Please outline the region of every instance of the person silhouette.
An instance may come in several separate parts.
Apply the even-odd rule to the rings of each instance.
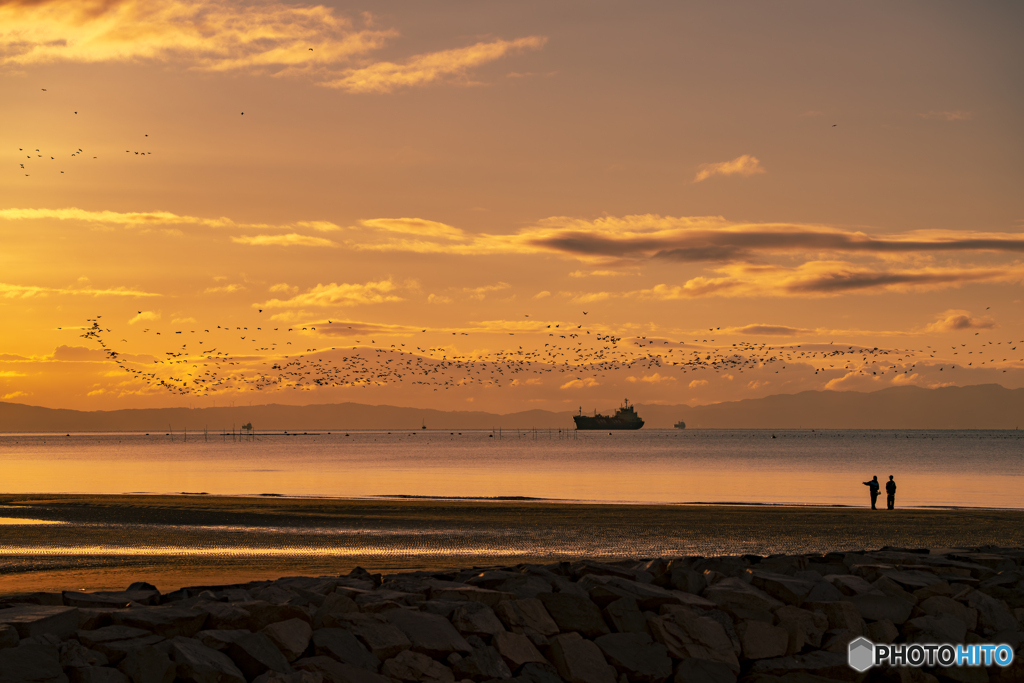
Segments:
[[[871,481],[863,482],[864,485],[869,486],[871,501],[871,508],[872,510],[876,509],[876,502],[879,494],[880,486],[876,474]]]
[[[893,479],[893,475],[889,475],[889,480],[886,484],[887,500],[887,509],[892,510],[894,509],[895,493],[897,487]]]

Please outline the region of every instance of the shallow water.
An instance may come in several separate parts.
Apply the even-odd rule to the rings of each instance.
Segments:
[[[883,483],[891,473],[898,484],[898,507],[977,507],[1024,508],[1024,431],[884,431],[646,430],[630,432],[486,431],[441,432],[429,431],[378,431],[259,435],[246,441],[219,434],[93,434],[8,434],[0,436],[0,493],[204,493],[224,495],[277,494],[287,496],[340,497],[408,496],[478,498],[520,497],[553,500],[639,503],[728,502],[815,505],[865,505],[869,496],[863,482],[876,474]]]

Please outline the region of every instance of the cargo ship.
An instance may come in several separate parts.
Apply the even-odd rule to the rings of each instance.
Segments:
[[[607,416],[595,413],[595,416],[584,416],[580,407],[580,414],[573,417],[577,430],[632,430],[639,429],[644,425],[644,421],[636,414],[634,407],[630,405],[627,398],[623,406],[617,410],[614,416]]]
[[[681,420],[674,424],[674,428],[679,429],[685,429],[686,427],[685,422]]]

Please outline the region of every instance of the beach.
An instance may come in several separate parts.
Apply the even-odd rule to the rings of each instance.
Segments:
[[[6,495],[0,500],[0,591],[117,590],[142,579],[167,592],[186,585],[231,583],[299,575],[339,575],[359,566],[378,573],[580,559],[614,560],[680,556],[761,555],[863,551],[890,547],[942,549],[987,546],[1024,547],[1024,511],[989,509],[897,509],[893,511],[846,507],[804,507],[761,505],[615,505],[527,500],[349,499],[180,495]]]

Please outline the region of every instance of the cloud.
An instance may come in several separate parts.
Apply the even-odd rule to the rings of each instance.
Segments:
[[[418,218],[382,218],[378,219],[370,219],[359,221],[361,225],[378,230],[399,233],[417,235],[427,237],[434,237],[450,239],[460,239],[464,237],[464,232],[457,228],[439,222]]]
[[[149,321],[158,321],[161,317],[161,313],[150,311],[141,311],[129,320],[127,324],[132,325],[138,322]]]
[[[0,298],[9,298],[14,299],[21,298],[44,297],[51,294],[59,295],[104,296],[137,297],[154,297],[161,296],[160,294],[134,290],[123,287],[100,289],[87,286],[72,286],[61,288],[56,288],[37,286],[16,285],[5,283],[0,283]]]
[[[507,54],[543,47],[547,39],[540,36],[531,36],[510,41],[500,40],[489,42],[480,42],[468,47],[452,49],[414,56],[402,64],[379,62],[365,67],[348,70],[339,78],[321,84],[327,87],[336,88],[352,93],[388,93],[401,88],[423,85],[440,81],[468,82],[467,73],[469,69],[499,59]]]
[[[52,359],[57,361],[76,362],[102,362],[108,359],[107,353],[98,349],[91,349],[86,347],[61,345],[57,347],[52,355]]]
[[[656,372],[651,375],[642,376],[640,381],[653,384],[672,382],[678,381],[675,377],[667,376],[663,376]]]
[[[319,284],[315,287],[286,300],[273,299],[261,304],[253,304],[253,307],[268,308],[286,308],[340,306],[363,304],[370,304],[401,301],[401,297],[391,294],[397,287],[391,279],[362,284]]]
[[[22,373],[15,371],[0,371],[0,378],[17,377],[23,377],[28,376],[24,373]]]
[[[427,304],[447,304],[452,303],[453,300],[449,297],[443,296],[432,293],[427,296]]]
[[[579,389],[597,386],[601,385],[594,377],[587,377],[585,378],[572,380],[561,385],[559,389]]]
[[[196,323],[196,319],[192,317],[181,317],[172,319],[172,324]]]
[[[752,155],[742,155],[730,161],[706,164],[701,164],[693,182],[698,183],[716,175],[727,176],[737,175],[748,177],[752,175],[766,173],[765,169],[760,165],[760,161]]]
[[[533,299],[538,300],[546,298],[551,296],[551,291],[544,290],[539,292],[532,297]]]
[[[471,299],[480,300],[485,299],[488,293],[507,289],[511,286],[508,283],[500,282],[494,285],[490,285],[473,288],[463,288],[463,292],[467,293]]]
[[[203,294],[212,294],[223,293],[227,294],[246,290],[245,286],[241,284],[237,284],[233,283],[233,284],[211,287],[204,290]]]
[[[743,335],[776,336],[795,336],[807,334],[814,334],[816,330],[778,325],[756,324],[752,324],[744,326],[727,328],[721,332],[724,334]]]
[[[408,336],[415,333],[419,333],[421,329],[402,325],[372,323],[353,321],[330,321],[326,322],[313,323],[317,332],[323,335],[333,337],[347,337],[376,335],[387,335]]]
[[[931,111],[919,114],[920,117],[925,119],[940,120],[951,122],[956,121],[964,121],[969,120],[973,117],[970,111]]]
[[[305,6],[268,1],[241,4],[224,0],[17,0],[0,3],[0,64],[21,66],[65,62],[173,63],[204,71],[243,71],[254,73],[308,72],[313,74],[334,73],[357,58],[384,46],[387,40],[397,35],[394,30],[355,26],[353,21],[322,5]]]
[[[703,297],[825,297],[851,293],[877,293],[889,291],[935,291],[968,283],[985,282],[1015,283],[1024,281],[1024,265],[986,268],[931,267],[899,269],[889,267],[875,268],[840,261],[810,261],[795,267],[773,266],[729,265],[714,270],[720,277],[695,277],[680,285],[659,284],[651,288],[625,293],[627,297],[658,300],[682,300]]]
[[[577,270],[569,273],[569,277],[582,278],[592,276],[598,276],[611,277],[627,275],[630,273],[613,270],[594,270],[588,271]]]
[[[290,294],[298,292],[299,288],[296,286],[291,286],[286,283],[279,283],[269,287],[268,290],[273,293]]]
[[[708,386],[709,384],[708,380],[692,380],[688,385],[689,388],[692,389],[700,388]]]
[[[976,329],[991,329],[997,326],[990,317],[980,318],[972,318],[969,311],[963,310],[949,310],[939,315],[937,320],[926,327],[927,332],[949,332]]]
[[[327,247],[338,247],[337,243],[327,239],[293,233],[280,235],[232,236],[231,240],[236,243],[263,246],[304,246]]]

